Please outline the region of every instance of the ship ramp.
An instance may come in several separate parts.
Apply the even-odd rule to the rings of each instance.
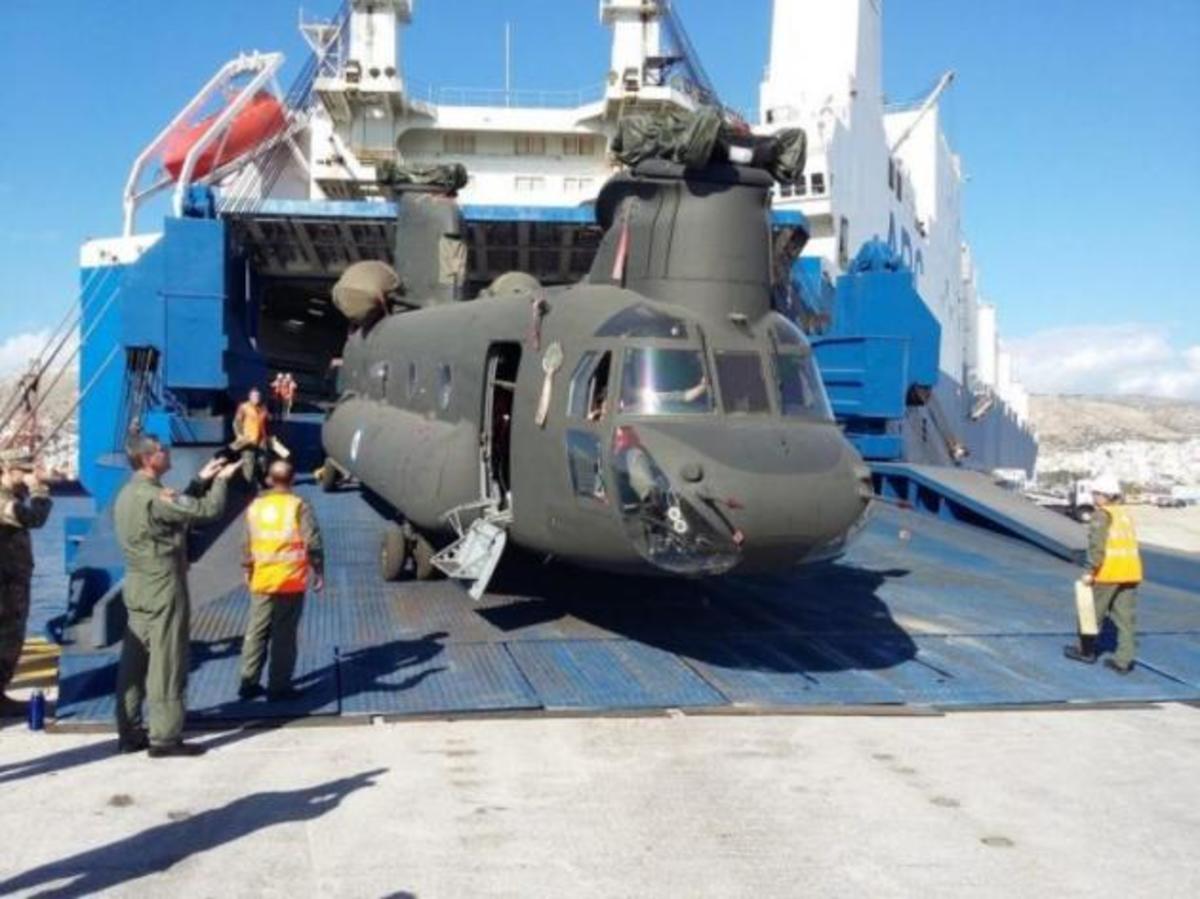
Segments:
[[[981,472],[962,468],[901,463],[873,463],[872,470],[876,491],[880,496],[906,504],[918,511],[944,519],[984,528],[1028,542],[1061,559],[1078,563],[1085,559],[1087,548],[1086,528],[1069,518],[1041,508],[1017,493],[997,485],[992,478]]]
[[[928,515],[985,529],[1032,544],[1061,559],[1080,565],[1085,562],[1087,551],[1087,532],[1085,527],[1067,516],[1042,508],[1019,494],[1000,486],[988,475],[969,469],[901,463],[873,463],[872,470],[876,491],[881,497]],[[1163,585],[1188,590],[1200,586],[1200,559],[1197,555],[1144,544],[1141,549],[1147,579]]]
[[[722,713],[850,712],[928,714],[950,709],[1200,700],[1200,590],[1153,583],[1142,589],[1138,666],[1129,677],[1064,660],[1060,648],[1074,636],[1072,586],[1079,568],[1035,543],[910,509],[881,505],[860,537],[840,560],[780,575],[696,581],[610,576],[510,555],[481,603],[454,581],[385,583],[376,570],[381,519],[355,489],[325,494],[308,482],[299,489],[313,504],[327,540],[327,587],[306,601],[298,672],[299,698],[276,704],[237,698],[239,651],[250,599],[234,576],[240,563],[236,522],[210,538],[197,567],[188,711],[195,726],[316,720],[536,714],[659,714],[669,710]],[[117,646],[65,645],[60,664],[56,727],[92,726],[112,721]]]

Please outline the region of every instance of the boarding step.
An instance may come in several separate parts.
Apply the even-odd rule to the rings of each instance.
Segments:
[[[500,509],[493,500],[485,500],[454,508],[445,516],[459,537],[433,557],[431,562],[450,578],[473,582],[467,592],[476,602],[481,599],[499,563],[507,543],[507,530],[512,521],[511,509]],[[468,526],[463,525],[463,518],[472,513],[478,513]]]

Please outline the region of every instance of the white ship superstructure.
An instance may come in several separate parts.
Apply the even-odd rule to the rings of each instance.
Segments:
[[[609,70],[598,74],[595,90],[569,92],[416,87],[403,66],[403,38],[414,14],[414,0],[348,0],[335,19],[301,25],[314,56],[288,95],[274,86],[287,119],[256,151],[227,164],[219,153],[228,139],[214,125],[179,163],[184,177],[165,178],[138,192],[142,168],[135,166],[126,197],[126,242],[99,242],[84,249],[85,264],[102,253],[130,256],[133,240],[142,250],[153,242],[133,236],[137,206],[157,190],[173,189],[180,214],[192,183],[217,187],[219,208],[245,242],[258,246],[258,268],[273,277],[334,278],[347,263],[390,252],[385,209],[377,177],[381,163],[413,168],[461,162],[470,174],[459,201],[492,225],[473,229],[471,279],[479,286],[511,267],[531,270],[547,284],[581,277],[596,239],[589,207],[616,166],[607,148],[623,117],[719,102],[669,0],[600,0],[598,13],[613,35]],[[759,131],[800,126],[808,135],[809,159],[803,179],[778,191],[776,209],[802,211],[811,233],[802,262],[818,265],[829,286],[847,272],[863,244],[877,237],[913,272],[918,294],[940,326],[940,371],[929,408],[901,413],[894,434],[938,431],[941,443],[923,436],[924,448],[903,437],[903,455],[915,461],[958,462],[967,453],[976,467],[1032,467],[1036,445],[1027,425],[1028,399],[999,340],[995,306],[983,300],[973,257],[961,234],[962,165],[943,133],[937,102],[953,77],[948,73],[926,99],[907,108],[886,108],[882,83],[881,0],[774,0],[769,65],[761,89]],[[213,82],[205,91],[235,97],[212,121],[262,104],[262,86],[273,82],[278,55],[250,56],[231,64],[253,87]],[[138,158],[141,167],[169,143],[171,127]],[[209,172],[202,167],[205,152],[219,157]]]
[[[809,160],[805,181],[777,198],[781,208],[798,207],[810,220],[813,235],[805,254],[820,256],[831,279],[844,272],[859,247],[870,238],[882,238],[915,273],[918,291],[942,326],[940,364],[947,376],[971,390],[978,409],[998,398],[1012,408],[1022,425],[1028,421],[1028,394],[1013,374],[1011,357],[999,342],[995,307],[982,299],[974,258],[962,235],[961,202],[964,180],[961,160],[951,149],[942,128],[938,100],[954,76],[947,72],[928,98],[904,108],[885,107],[882,79],[882,0],[775,0],[770,62],[761,90],[761,121],[763,128],[803,127],[809,137]]]

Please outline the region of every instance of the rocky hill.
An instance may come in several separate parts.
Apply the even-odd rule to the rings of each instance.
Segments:
[[[1032,396],[1031,415],[1040,440],[1038,478],[1044,483],[1111,472],[1124,482],[1148,489],[1200,484],[1200,403],[1148,397],[1041,396]]]
[[[76,419],[71,410],[77,396],[77,373],[73,370],[68,370],[45,398],[37,413],[43,435],[62,422],[62,426],[47,447],[42,460],[46,467],[66,477],[73,477],[77,469],[78,435]],[[18,382],[16,377],[0,379],[0,412],[7,412],[14,397]],[[9,437],[26,417],[18,412],[0,436],[0,443],[7,444]]]
[[[1155,442],[1176,442],[1200,438],[1200,403],[1148,397],[1105,397],[1058,395],[1036,395],[1031,398],[1031,416],[1043,448],[1052,451],[1090,449],[1101,443],[1135,440]]]

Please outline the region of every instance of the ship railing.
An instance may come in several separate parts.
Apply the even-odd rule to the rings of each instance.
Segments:
[[[576,90],[509,89],[474,88],[409,84],[409,98],[437,106],[450,107],[496,107],[568,109],[584,106],[600,101],[605,97],[603,84]]]

